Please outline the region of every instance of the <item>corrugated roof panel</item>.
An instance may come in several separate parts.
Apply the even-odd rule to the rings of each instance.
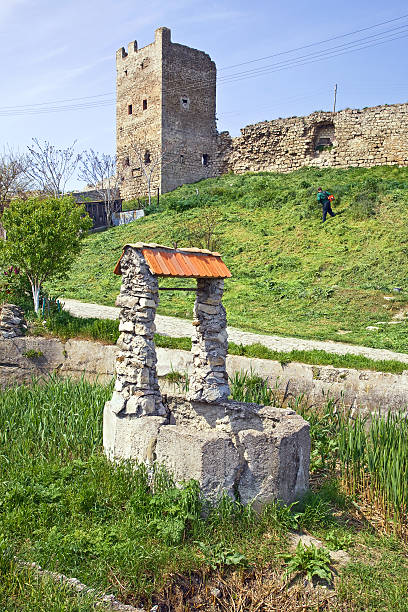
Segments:
[[[201,272],[201,276],[213,276],[216,270],[215,261],[217,258],[206,255],[202,256],[196,256],[195,261],[197,266]]]
[[[185,276],[190,277],[195,274],[194,273],[195,271],[191,264],[190,260],[184,256],[185,255],[178,252],[175,252],[173,256],[175,260],[180,268],[181,269],[180,276]]]
[[[135,248],[140,249],[152,273],[158,276],[162,276],[200,278],[228,278],[232,275],[218,253],[212,253],[208,250],[190,249],[176,249],[154,244],[137,243],[133,244],[125,245],[124,249],[128,246]],[[121,274],[120,265],[120,259],[114,270],[115,274]]]
[[[166,257],[166,253],[158,250],[154,250],[149,254],[150,258],[155,260],[155,263],[159,269],[158,275],[159,274],[174,275],[170,260]]]
[[[230,273],[227,267],[221,258],[214,258],[213,261],[213,265],[220,275],[221,276],[225,276],[223,275],[228,274],[230,277]]]
[[[166,259],[167,265],[170,269],[172,275],[177,276],[185,276],[185,269],[183,258],[178,258],[176,253],[170,253],[166,252],[162,254]]]

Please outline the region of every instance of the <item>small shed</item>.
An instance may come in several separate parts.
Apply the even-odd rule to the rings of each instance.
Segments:
[[[85,209],[93,221],[93,229],[107,227],[108,223],[106,214],[105,203],[101,194],[101,190],[90,190],[82,192],[73,192],[72,195],[78,204],[84,204]],[[120,196],[119,190],[116,190],[115,199],[112,205],[112,212],[122,212],[122,200]]]

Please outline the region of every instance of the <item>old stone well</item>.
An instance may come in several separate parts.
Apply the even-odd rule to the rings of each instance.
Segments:
[[[155,244],[126,244],[114,272],[122,275],[121,291],[116,303],[120,308],[120,321],[114,393],[104,408],[103,440],[106,454],[111,459],[134,459],[140,462],[156,462],[164,464],[178,481],[196,479],[207,499],[214,500],[224,492],[258,508],[270,501],[277,499],[290,503],[302,496],[308,488],[310,449],[309,424],[292,410],[228,400],[230,393],[226,369],[227,343],[226,314],[222,301],[224,279],[232,276],[219,255],[206,250],[171,248]],[[155,315],[159,300],[158,277],[197,278],[197,286],[194,310],[192,348],[194,367],[187,395],[161,395],[156,368],[156,352],[154,343]]]

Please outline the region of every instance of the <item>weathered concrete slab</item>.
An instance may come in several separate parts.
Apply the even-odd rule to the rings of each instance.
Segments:
[[[293,362],[283,366],[278,361],[255,359],[232,355],[227,358],[227,370],[230,375],[241,371],[252,372],[269,380],[272,387],[295,396],[302,393],[308,396],[309,400],[317,405],[325,403],[327,396],[363,411],[379,410],[383,412],[404,410],[408,410],[408,370],[401,374],[397,374],[340,368],[329,366],[315,366]],[[11,384],[30,380],[32,375],[38,376],[57,371],[66,376],[78,377],[83,375],[92,380],[98,378],[102,383],[111,380],[114,374],[114,358],[117,347],[84,340],[70,340],[65,343],[58,340],[26,336],[26,337],[0,341],[0,387],[3,388]],[[162,378],[172,370],[190,374],[192,370],[192,357],[191,352],[173,349],[157,348],[157,370],[163,392],[175,393],[176,388]],[[43,352],[43,357],[39,359],[28,359],[22,354],[31,349]]]
[[[309,424],[292,410],[228,401],[218,404],[188,401],[184,396],[170,396],[162,398],[167,412],[165,418],[152,416],[136,417],[124,413],[116,414],[107,401],[104,411],[104,449],[111,459],[133,459],[151,464],[155,461],[166,466],[177,481],[197,480],[205,497],[214,501],[224,492],[233,498],[238,498],[244,503],[252,502],[255,509],[259,509],[266,503],[278,499],[288,503],[300,498],[308,489],[310,445]]]
[[[22,338],[0,339],[0,387],[3,388],[15,383],[22,383],[31,380],[32,376],[41,376],[55,371],[59,371],[65,359],[64,354],[64,345],[58,340],[33,337],[20,337]],[[30,351],[34,351],[37,355],[26,356],[30,355]]]
[[[64,344],[65,359],[61,369],[61,373],[76,376],[82,376],[85,372],[88,379],[97,379],[101,382],[110,382],[114,373],[114,363],[117,350],[116,345],[104,345],[100,343],[90,341],[70,339]]]

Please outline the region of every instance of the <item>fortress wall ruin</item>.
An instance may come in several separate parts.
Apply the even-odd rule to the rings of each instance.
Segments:
[[[347,109],[335,113],[319,111],[304,117],[293,117],[262,122],[242,128],[240,137],[231,138],[226,131],[219,135],[219,173],[232,172],[237,173],[267,171],[288,172],[307,166],[314,167],[369,167],[379,165],[408,165],[408,104],[396,104],[366,108],[361,110]]]

